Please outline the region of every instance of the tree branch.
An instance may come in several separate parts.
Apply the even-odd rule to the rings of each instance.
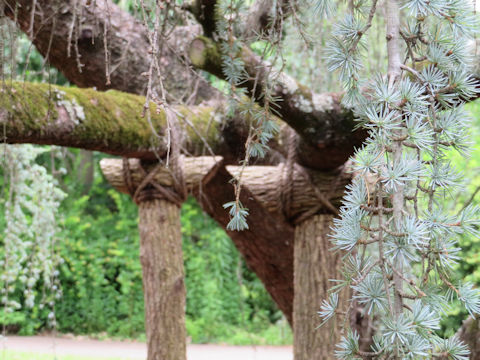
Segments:
[[[246,39],[247,43],[251,39],[255,38],[259,35],[267,33],[272,29],[277,31],[280,29],[280,25],[292,12],[292,6],[297,7],[297,0],[257,0],[250,8],[243,22],[244,24],[242,39]],[[272,10],[275,4],[276,4],[277,13],[274,14]]]
[[[277,80],[271,96],[279,99],[277,110],[282,119],[296,131],[304,142],[301,146],[299,161],[306,166],[318,169],[332,168],[344,163],[352,153],[354,146],[360,146],[366,134],[362,131],[351,132],[355,125],[352,112],[341,105],[342,94],[334,93],[317,94],[288,75],[282,72]],[[207,71],[220,78],[225,78],[222,69],[222,59],[220,47],[212,40],[205,37],[198,37],[190,44],[189,56],[192,63],[195,67]],[[265,63],[245,45],[238,55],[243,60],[248,77],[242,84],[257,101],[262,105],[264,90],[266,86],[265,77],[269,65]],[[320,153],[323,155],[317,157],[314,153]]]
[[[51,64],[59,70],[73,83],[80,87],[95,87],[99,90],[115,89],[136,94],[144,94],[146,90],[146,79],[142,74],[147,73],[150,66],[148,53],[150,48],[147,29],[132,16],[122,10],[110,0],[106,1],[73,0],[61,1],[37,0],[35,12],[31,10],[32,0],[5,0],[5,14],[13,20],[17,22],[17,26],[29,36],[37,49]],[[168,93],[170,102],[188,99],[194,93],[197,102],[217,97],[219,93],[203,79],[188,68],[181,56],[187,48],[190,41],[202,31],[199,26],[177,27],[169,37],[158,62],[169,71],[162,71],[163,85]],[[105,44],[109,51],[109,67],[110,83],[107,86],[105,55]],[[70,29],[73,25],[79,29],[70,36]],[[73,22],[75,17],[82,19],[77,23]],[[77,60],[83,65],[80,72]],[[153,86],[159,87],[158,78]],[[67,51],[70,47],[71,54],[67,57]],[[33,13],[34,25],[30,24]],[[80,12],[79,16],[74,16],[75,11]],[[70,38],[76,45],[69,43]],[[107,37],[103,36],[107,28]]]
[[[168,144],[166,133],[167,124],[165,110],[156,108],[154,104],[151,105],[151,124],[142,114],[145,97],[115,91],[99,92],[92,89],[81,89],[33,83],[13,83],[4,85],[0,99],[0,127],[5,131],[0,135],[5,143],[29,143],[68,146],[100,151],[111,154],[152,160],[166,155]],[[213,152],[226,154],[229,161],[236,163],[236,147],[226,145],[222,139],[231,137],[230,132],[242,138],[242,131],[247,132],[249,128],[235,130],[233,125],[223,124],[215,118],[215,107],[199,105],[190,107],[176,106],[172,110],[177,114],[183,135],[183,147],[186,153],[200,154],[206,152],[204,141],[208,143]],[[195,126],[195,132],[189,125]]]

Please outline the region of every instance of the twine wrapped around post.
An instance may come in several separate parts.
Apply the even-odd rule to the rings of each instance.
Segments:
[[[305,211],[294,219],[294,223],[298,224],[319,212],[323,208],[334,215],[338,215],[338,210],[329,200],[335,196],[337,181],[332,182],[332,186],[326,195],[313,183],[309,173],[302,167],[296,163],[297,157],[297,144],[298,136],[293,129],[289,128],[288,135],[287,151],[288,151],[286,160],[283,164],[282,169],[282,173],[280,179],[280,186],[277,187],[278,192],[279,202],[281,211],[287,219],[293,219],[292,206],[294,187],[294,175],[296,174],[304,178],[309,188],[313,190],[314,198],[318,199],[318,204]]]
[[[288,133],[288,154],[285,162],[275,167],[269,166],[250,166],[243,169],[236,166],[227,166],[227,170],[234,175],[242,171],[242,183],[267,210],[283,214],[295,227],[294,258],[294,290],[293,313],[294,347],[295,360],[329,359],[341,334],[337,325],[329,325],[316,330],[320,322],[316,315],[320,309],[322,299],[327,297],[326,291],[330,286],[329,279],[339,277],[340,254],[329,252],[330,245],[328,235],[334,217],[338,212],[345,186],[351,179],[344,171],[333,171],[329,174],[325,172],[312,172],[296,164],[296,142],[297,136],[293,130]],[[345,310],[342,295],[340,309]]]
[[[173,180],[173,187],[166,187],[154,180],[158,172],[165,167],[158,163],[151,171],[147,172],[140,163],[138,168],[141,172],[143,176],[141,183],[137,186],[133,185],[131,171],[128,160],[129,159],[123,158],[123,174],[125,182],[130,195],[137,205],[141,202],[156,199],[165,199],[175,204],[179,207],[186,200],[187,194],[187,190],[183,175],[183,171],[178,164],[174,168],[181,169],[172,174]]]
[[[186,340],[185,319],[186,289],[185,291],[180,216],[181,203],[186,199],[188,191],[209,181],[221,163],[222,157],[186,158],[172,154],[168,168],[161,164],[143,163],[137,159],[103,159],[100,163],[103,172],[108,181],[119,191],[130,194],[139,207],[140,259],[142,267],[145,308],[145,317],[148,351],[148,360],[186,360]]]

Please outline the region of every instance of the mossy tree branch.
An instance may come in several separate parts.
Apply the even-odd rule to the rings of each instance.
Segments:
[[[145,98],[140,96],[115,91],[101,92],[91,89],[73,88],[34,83],[14,83],[4,85],[0,99],[0,124],[3,131],[1,137],[5,143],[30,143],[78,147],[84,149],[101,151],[110,154],[147,159],[154,159],[167,153],[166,116],[164,110],[157,110],[152,103],[151,123],[142,114]],[[208,106],[177,106],[173,110],[177,113],[181,123],[185,141],[183,145],[187,152],[196,153],[205,152],[204,140],[208,145],[213,152],[229,152],[224,145],[220,128],[221,124],[214,117],[216,109]],[[196,127],[194,132],[188,123]]]

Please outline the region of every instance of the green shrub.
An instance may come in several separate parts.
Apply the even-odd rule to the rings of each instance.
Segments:
[[[62,179],[62,185],[69,196],[63,203],[59,220],[63,230],[59,235],[58,250],[64,261],[60,266],[59,273],[63,296],[55,305],[58,331],[79,334],[104,334],[117,337],[141,337],[144,332],[144,314],[141,269],[139,258],[139,243],[137,225],[138,215],[136,206],[127,195],[118,193],[107,184],[96,167],[94,181],[87,195],[82,195],[85,187],[77,182],[78,150],[72,150],[75,160],[69,164],[70,169]],[[243,260],[228,236],[212,219],[205,215],[192,198],[183,205],[181,214],[187,293],[186,321],[188,334],[193,342],[265,343],[272,344],[292,341],[286,321],[277,331],[274,324],[283,317],[256,276],[245,265]],[[32,309],[23,308],[6,318],[9,329],[24,334],[32,334],[45,329],[48,312],[37,305]],[[47,154],[43,160],[47,165],[51,158]],[[66,161],[58,160],[57,169]],[[22,304],[22,294],[18,293],[17,298]],[[96,164],[102,155],[96,154]],[[282,338],[280,331],[287,335]]]

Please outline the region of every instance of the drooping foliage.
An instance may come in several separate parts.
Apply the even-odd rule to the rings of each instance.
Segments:
[[[65,195],[58,187],[56,179],[42,166],[35,162],[37,156],[46,150],[29,145],[25,146],[9,146],[3,145],[1,150],[3,154],[3,169],[1,173],[5,176],[2,182],[2,202],[1,206],[4,210],[4,225],[1,238],[0,263],[2,269],[0,278],[1,310],[3,318],[24,306],[31,309],[36,302],[41,308],[45,307],[49,309],[47,318],[50,326],[55,326],[56,322],[54,309],[56,300],[61,297],[61,290],[59,286],[58,267],[62,260],[58,255],[56,244],[59,229],[57,223],[56,214]],[[19,291],[23,292],[22,301],[15,295]],[[40,283],[42,287],[42,292],[37,291]]]
[[[335,222],[332,237],[334,249],[344,252],[343,279],[337,280],[329,298],[324,301],[320,314],[324,321],[338,315],[348,318],[355,304],[360,304],[365,314],[371,317],[376,331],[372,346],[365,352],[359,349],[359,336],[345,320],[345,334],[335,354],[339,359],[376,358],[416,359],[446,357],[454,359],[468,359],[468,349],[455,337],[442,339],[436,333],[440,326],[440,316],[446,312],[454,299],[458,299],[472,316],[480,312],[480,292],[470,283],[457,281],[452,270],[460,258],[458,240],[461,234],[469,233],[478,236],[478,207],[468,206],[454,215],[445,208],[445,201],[460,184],[460,176],[447,156],[448,150],[453,148],[462,155],[468,155],[470,115],[464,110],[464,102],[477,95],[477,83],[470,75],[472,62],[470,44],[477,27],[472,5],[466,1],[387,1],[385,5],[388,73],[380,73],[369,79],[362,78],[362,60],[367,52],[364,42],[376,12],[377,1],[369,2],[355,2],[351,12],[335,26],[327,50],[330,71],[337,71],[346,91],[343,104],[352,107],[359,122],[369,133],[364,146],[356,152],[352,164],[354,180],[347,190],[340,216]],[[338,312],[338,292],[351,290],[354,296],[345,315]],[[322,1],[317,4],[320,11],[327,15],[332,9],[330,2]]]

